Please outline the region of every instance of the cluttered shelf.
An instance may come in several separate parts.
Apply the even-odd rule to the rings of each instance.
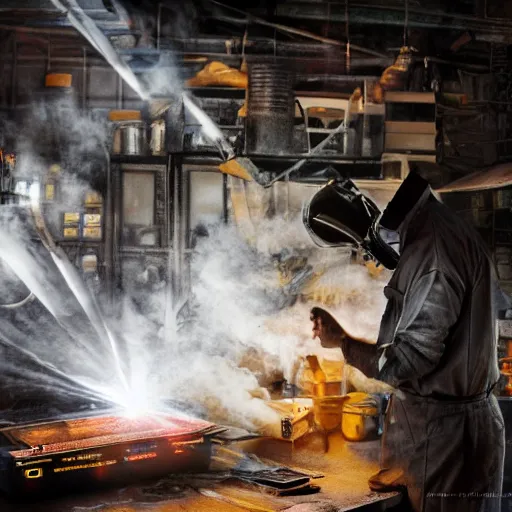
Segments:
[[[110,159],[111,163],[126,164],[135,164],[158,165],[166,165],[168,159],[168,155],[127,155],[111,154]]]

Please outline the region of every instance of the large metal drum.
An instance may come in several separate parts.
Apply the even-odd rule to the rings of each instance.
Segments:
[[[248,154],[262,154],[273,155],[291,153],[293,142],[293,130],[295,110],[294,95],[292,85],[292,74],[282,64],[272,63],[254,63],[249,66],[248,96],[247,101],[248,109],[246,121],[246,150]]]

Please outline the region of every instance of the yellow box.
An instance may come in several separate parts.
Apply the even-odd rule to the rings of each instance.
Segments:
[[[97,193],[98,192],[91,191],[86,194],[85,199],[85,204],[88,205],[95,205],[102,204],[103,200],[101,194]]]
[[[53,201],[55,198],[55,186],[52,184],[46,184],[45,189],[45,200],[49,201]]]
[[[63,231],[63,234],[64,238],[78,238],[79,236],[79,228],[77,227],[65,227]]]
[[[101,227],[84,227],[83,230],[83,238],[94,239],[101,239],[102,234]]]
[[[83,225],[86,226],[100,226],[101,224],[101,214],[84,214],[83,217]]]
[[[80,213],[75,212],[71,212],[69,213],[64,213],[64,223],[65,225],[72,224],[78,224],[80,221]]]
[[[101,214],[84,214],[83,219],[83,225],[86,226],[100,226],[101,224]]]

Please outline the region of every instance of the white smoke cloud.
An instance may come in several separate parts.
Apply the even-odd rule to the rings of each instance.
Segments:
[[[72,385],[79,382],[93,394],[104,396],[125,407],[137,406],[138,410],[153,410],[168,398],[202,404],[211,420],[257,429],[278,423],[279,416],[249,392],[263,383],[283,377],[292,381],[296,361],[301,355],[326,353],[311,337],[309,310],[315,303],[296,302],[295,291],[285,294],[280,286],[276,255],[297,253],[304,256],[320,276],[316,286],[341,290],[334,312],[349,332],[355,335],[373,337],[383,307],[382,280],[373,280],[363,267],[349,266],[347,251],[314,249],[299,217],[285,220],[279,217],[259,223],[254,246],[248,244],[234,226],[212,226],[209,237],[198,243],[192,264],[192,299],[183,315],[188,321],[182,325],[183,317],[166,322],[172,300],[162,274],[144,266],[134,265],[120,310],[116,316],[100,319],[79,307],[93,300],[81,289],[74,295],[76,275],[60,275],[53,258],[32,252],[27,238],[21,232],[0,233],[0,257],[37,296],[38,308],[32,303],[17,312],[19,323],[12,322],[6,315],[2,324],[0,346],[17,346],[42,364],[29,374],[36,387],[54,386],[59,393],[79,392]],[[18,176],[44,178],[53,159],[38,150],[51,144],[43,137],[51,123],[51,135],[57,142],[55,159],[62,160],[62,194],[53,207],[53,213],[79,205],[99,164],[89,155],[104,157],[109,135],[107,124],[82,114],[68,98],[53,105],[35,104],[24,130],[18,133]],[[156,70],[150,79],[153,94],[167,94],[179,82],[169,66],[170,73]],[[7,375],[15,363],[14,358],[4,358],[0,366]],[[47,365],[53,366],[55,375],[48,378]],[[44,306],[48,313],[38,315]],[[15,371],[12,380],[21,379]]]

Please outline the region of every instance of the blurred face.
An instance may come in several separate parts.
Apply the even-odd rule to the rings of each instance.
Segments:
[[[318,338],[323,348],[340,348],[341,340],[344,334],[344,331],[334,318],[328,313],[320,308],[313,308],[310,314],[310,318],[313,323],[312,335],[313,339]]]

